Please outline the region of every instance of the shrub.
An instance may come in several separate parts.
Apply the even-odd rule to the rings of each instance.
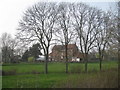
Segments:
[[[34,62],[35,60],[35,58],[33,57],[29,57],[28,60],[28,62]]]

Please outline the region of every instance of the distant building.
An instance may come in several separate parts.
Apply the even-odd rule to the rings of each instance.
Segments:
[[[52,50],[52,51],[49,55],[50,60],[53,61],[65,61],[65,45],[55,45]],[[68,44],[68,61],[71,62],[75,62],[73,61],[78,62],[82,60],[83,60],[83,54],[81,53],[76,45],[77,44]]]
[[[39,55],[38,59],[37,57],[35,61],[40,62],[44,62],[46,59],[44,55]]]

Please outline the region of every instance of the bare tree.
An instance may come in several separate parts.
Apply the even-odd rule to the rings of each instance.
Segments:
[[[120,62],[120,1],[119,1],[117,2],[116,3],[116,9],[114,13],[113,11],[114,15],[115,19],[114,18],[114,23],[115,25],[114,26],[116,27],[114,33],[115,31],[115,35],[114,35],[116,40],[118,43],[118,59]],[[117,10],[117,11],[116,12],[116,10]]]
[[[68,73],[68,45],[71,41],[72,40],[74,35],[74,31],[72,27],[71,26],[71,21],[70,12],[69,5],[71,4],[67,3],[68,4],[64,3],[60,3],[59,7],[60,11],[59,16],[59,23],[58,21],[59,25],[59,30],[60,28],[59,33],[62,37],[60,37],[60,39],[63,45],[65,45],[65,51],[66,65],[66,73]]]
[[[118,40],[119,44],[118,45],[120,46],[120,0],[118,3],[118,33],[119,37],[118,35]],[[118,58],[120,62],[120,47],[118,49]]]
[[[85,69],[86,73],[87,71],[88,55],[90,50],[96,45],[94,45],[95,39],[95,37],[97,33],[95,33],[96,23],[95,23],[96,21],[97,9],[90,7],[89,6],[82,3],[76,3],[78,4],[73,4],[71,9],[73,18],[73,25],[76,31],[77,36],[78,38],[81,51],[82,52],[84,56],[85,65]]]
[[[110,47],[111,42],[115,40],[113,40],[114,33],[114,29],[115,29],[114,25],[115,25],[113,22],[113,18],[111,13],[109,12],[105,13],[104,12],[102,16],[101,14],[102,18],[100,19],[102,22],[102,24],[101,24],[99,29],[96,29],[96,30],[98,33],[96,37],[97,51],[98,49],[100,64],[100,71],[102,68],[102,62],[104,57],[105,49],[109,47]]]
[[[8,49],[11,38],[11,35],[7,33],[3,33],[1,37],[1,41],[0,39],[1,43],[2,55],[2,60],[3,62],[7,62],[10,58],[8,57],[9,55],[8,56],[9,52],[8,53],[9,50]],[[4,48],[4,53],[3,51]]]
[[[59,40],[62,44],[63,45],[65,46],[65,54],[66,68],[66,73],[68,73],[68,45],[71,41],[73,39],[74,31],[71,27],[71,20],[70,15],[69,11],[70,13],[69,5],[71,4],[67,3],[60,3],[59,6],[59,11],[60,11],[58,15],[59,19],[58,20],[58,27],[57,25],[58,28],[56,32],[58,33],[56,33],[57,39],[58,42]]]
[[[0,39],[1,44],[2,54],[2,58],[4,62],[12,62],[14,59],[14,57],[16,53],[15,53],[17,45],[17,42],[15,38],[11,38],[13,37],[11,35],[7,33],[3,33],[1,37],[1,41]]]
[[[47,65],[49,57],[49,52],[50,42],[51,42],[54,30],[54,25],[56,20],[57,12],[57,8],[55,3],[38,3],[36,4],[30,8],[28,9],[27,10],[24,14],[23,18],[19,23],[19,29],[17,30],[20,30],[19,36],[21,40],[23,40],[25,42],[39,41],[40,45],[41,45],[44,52],[45,57],[46,55],[45,66],[45,71],[46,75],[48,73],[48,69]]]

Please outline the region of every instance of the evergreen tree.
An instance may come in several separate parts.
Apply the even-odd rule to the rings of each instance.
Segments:
[[[29,56],[30,57],[34,57],[35,59],[38,58],[39,55],[42,55],[41,50],[41,46],[37,43],[38,44],[34,44],[31,48],[30,46],[29,50],[26,50],[22,57],[23,62],[24,61],[28,61]]]

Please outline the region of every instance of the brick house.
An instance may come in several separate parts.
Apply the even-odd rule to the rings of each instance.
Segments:
[[[65,61],[65,45],[55,45],[52,49],[52,51],[49,55],[50,60],[53,61]],[[84,58],[83,57],[82,53],[81,53],[76,45],[77,44],[69,44],[68,47],[68,61],[71,61],[69,62],[74,61],[80,61]]]

